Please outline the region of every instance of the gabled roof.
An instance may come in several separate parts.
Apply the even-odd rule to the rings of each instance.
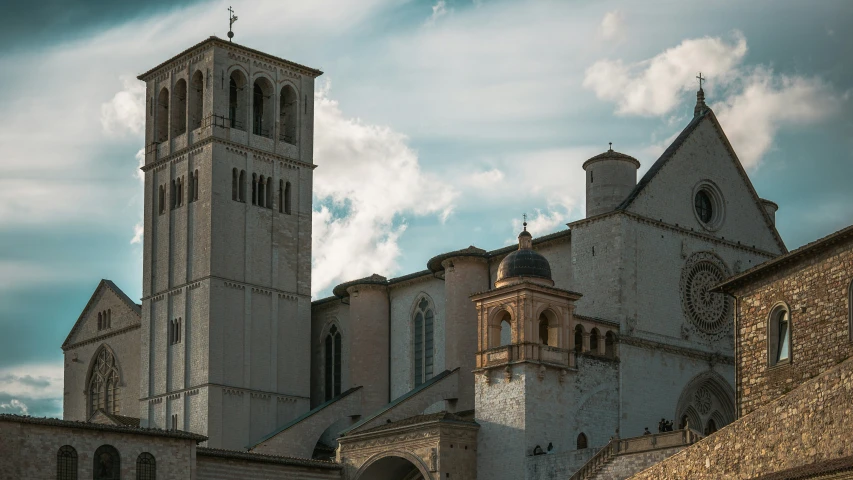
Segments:
[[[99,422],[95,421],[97,416],[102,416],[111,422],[110,424],[118,426],[139,427],[140,425],[140,419],[138,418],[109,413],[102,409],[97,409],[88,420],[91,423],[97,423],[106,424],[103,422]]]
[[[739,287],[752,280],[775,271],[810,256],[818,254],[842,241],[848,241],[853,238],[853,224],[822,238],[818,239],[788,253],[767,261],[731,277],[722,283],[712,288],[712,291],[721,292],[733,292]]]
[[[615,210],[626,211],[656,175],[676,153],[701,123],[705,119],[711,121],[730,156],[733,160],[740,175],[746,184],[755,203],[764,218],[766,226],[770,229],[778,246],[783,253],[788,251],[773,222],[762,205],[762,201],[757,194],[753,185],[715,115],[710,108],[706,108],[703,112],[695,116],[673,142],[655,162],[625,199]]]
[[[141,306],[132,301],[128,296],[111,281],[106,279],[102,279],[96,288],[62,345],[63,349],[67,348],[70,344],[71,339],[82,323],[91,307],[93,306],[101,291],[106,288],[110,290],[116,295],[125,303],[130,307],[131,311],[141,318]]]

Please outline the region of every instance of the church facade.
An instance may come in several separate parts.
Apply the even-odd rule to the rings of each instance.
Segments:
[[[583,163],[586,180],[586,216],[557,232],[535,238],[524,229],[517,245],[490,251],[471,246],[427,259],[424,270],[389,279],[378,274],[337,285],[329,298],[311,301],[312,175],[316,165],[313,156],[313,91],[317,70],[212,37],[138,76],[146,85],[145,208],[143,296],[138,305],[109,280],[102,281],[65,340],[64,419],[70,421],[131,422],[145,429],[190,432],[208,449],[244,452],[245,458],[277,456],[335,460],[344,478],[567,478],[614,438],[639,436],[666,421],[705,436],[737,419],[732,298],[710,290],[728,278],[787,252],[774,226],[777,205],[758,196],[700,88],[692,120],[638,182],[638,160],[610,149]]]

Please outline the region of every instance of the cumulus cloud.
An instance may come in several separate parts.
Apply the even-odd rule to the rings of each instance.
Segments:
[[[5,413],[15,413],[23,415],[29,415],[29,410],[26,404],[17,399],[12,399],[7,403],[0,403],[0,411],[3,411]]]
[[[696,74],[701,71],[705,77],[714,78],[716,82],[725,82],[732,74],[736,66],[741,63],[747,51],[747,42],[742,33],[735,31],[729,40],[718,36],[684,40],[678,46],[668,49],[650,59],[627,64],[621,60],[600,60],[586,70],[583,86],[594,91],[599,99],[614,102],[617,106],[616,113],[622,115],[656,116],[666,114],[679,105],[680,95],[686,91],[695,91],[697,86]]]
[[[811,124],[833,115],[839,109],[839,100],[833,92],[831,87],[820,79],[776,74],[766,67],[758,67],[741,79],[740,90],[712,107],[721,123],[741,162],[747,167],[755,167],[772,146],[773,140],[778,130],[785,126]]]
[[[599,29],[600,33],[605,40],[611,40],[621,38],[621,34],[624,28],[624,17],[621,11],[617,9],[606,13],[601,22]]]
[[[26,415],[50,416],[57,417],[61,415],[61,406],[63,383],[63,370],[61,362],[56,364],[43,364],[23,365],[0,368],[0,413],[12,413]]]
[[[406,136],[386,127],[371,124],[345,116],[338,103],[329,97],[330,86],[328,82],[315,95],[315,161],[319,166],[315,173],[314,192],[320,206],[313,216],[313,248],[312,293],[323,291],[336,283],[377,273],[387,275],[395,272],[400,251],[397,241],[407,226],[401,220],[403,215],[437,215],[443,220],[451,213],[457,192],[435,176],[424,172],[419,165],[417,153],[408,146]]]
[[[527,215],[527,230],[535,237],[546,235],[560,230],[564,230],[568,219],[568,212],[558,206],[548,210],[536,209]],[[523,220],[517,218],[512,221],[513,230],[519,232],[523,229]]]
[[[109,135],[128,133],[139,135],[144,132],[145,108],[145,85],[133,77],[125,75],[120,78],[124,88],[115,94],[110,101],[102,104],[100,121],[104,132]]]

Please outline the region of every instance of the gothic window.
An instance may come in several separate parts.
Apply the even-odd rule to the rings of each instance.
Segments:
[[[291,206],[292,202],[291,197],[291,184],[289,181],[285,183],[284,194],[284,213],[291,214]]]
[[[239,201],[246,203],[246,174],[245,170],[241,170],[239,178]]]
[[[609,358],[615,358],[615,335],[612,331],[608,331],[605,336],[605,356]]]
[[[582,325],[576,325],[575,329],[574,338],[574,345],[575,351],[579,353],[583,351],[583,344],[584,330]]]
[[[155,142],[160,143],[166,141],[168,138],[169,112],[169,93],[168,89],[164,87],[160,92],[157,103],[157,115],[155,121]]]
[[[154,456],[148,452],[144,452],[138,456],[136,464],[136,480],[156,480],[156,462]]]
[[[286,85],[281,89],[280,98],[280,122],[281,128],[280,141],[294,145],[296,144],[296,116],[298,109],[297,95],[294,89],[290,85]]]
[[[171,417],[171,430],[176,431],[178,430],[178,423],[179,425],[178,419],[178,415],[176,414],[172,414]]]
[[[172,110],[172,135],[177,136],[186,133],[187,82],[183,79],[179,79],[175,84],[173,91],[172,104],[171,102]]]
[[[421,298],[417,305],[414,317],[414,382],[416,387],[433,377],[434,358],[434,313],[425,297]]]
[[[582,432],[578,435],[577,440],[577,449],[579,450],[588,448],[588,441],[586,435]]]
[[[158,202],[159,212],[160,214],[164,214],[166,210],[165,193],[165,186],[161,185],[160,187],[159,185],[159,193]]]
[[[190,88],[190,95],[188,108],[189,112],[189,118],[190,130],[194,130],[201,127],[203,111],[203,75],[201,71],[196,71],[192,78]]]
[[[77,480],[77,464],[78,458],[76,450],[73,447],[66,445],[60,448],[57,454],[57,480]]]
[[[182,318],[179,317],[170,323],[170,344],[174,344],[181,343],[182,339]]]
[[[93,459],[93,480],[120,480],[120,456],[117,450],[113,447],[109,445],[103,445],[95,451]]]
[[[719,228],[724,219],[725,201],[724,203],[722,193],[716,185],[709,181],[703,181],[694,188],[693,209],[696,218],[702,227],[709,230],[715,230]]]
[[[257,179],[257,175],[253,173],[252,176],[252,204],[255,205],[257,204],[257,190],[258,184]]]
[[[265,194],[265,187],[266,183],[265,178],[262,174],[259,178],[258,184],[257,205],[264,207],[265,205],[264,201],[266,197]]]
[[[731,302],[724,294],[712,292],[711,289],[728,277],[727,269],[721,260],[711,252],[698,252],[690,256],[683,267],[680,283],[682,299],[682,309],[686,318],[704,335],[718,335],[728,331],[732,324],[731,313]]]
[[[259,78],[254,82],[253,91],[253,125],[252,132],[256,135],[267,137],[271,137],[273,123],[272,119],[273,109],[272,103],[273,89],[271,83],[265,78]]]
[[[770,315],[768,332],[769,360],[771,366],[776,364],[790,361],[791,326],[789,310],[781,304],[772,310]]]
[[[236,70],[230,74],[229,93],[229,117],[230,127],[241,130],[245,130],[244,123],[246,116],[246,101],[244,91],[246,85],[246,81],[245,77],[241,71]]]
[[[332,325],[325,339],[325,399],[329,400],[341,393],[341,335],[336,325]]]
[[[237,201],[239,200],[239,177],[237,169],[233,167],[232,174],[232,200]]]
[[[273,185],[271,177],[267,177],[266,182],[265,192],[266,192],[265,206],[270,209],[274,208],[273,207]]]
[[[599,354],[598,344],[599,338],[599,332],[597,328],[593,328],[590,333],[590,353],[595,354]]]
[[[280,180],[279,184],[278,197],[278,203],[279,213],[284,213],[284,180]]]
[[[89,402],[89,416],[100,408],[108,413],[120,413],[120,378],[116,359],[110,350],[105,347],[101,347],[94,360],[91,370],[88,390]]]

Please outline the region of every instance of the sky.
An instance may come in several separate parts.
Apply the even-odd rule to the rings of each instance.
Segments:
[[[137,2],[49,0],[3,6],[7,21],[0,33],[0,220],[0,412],[61,417],[63,364],[60,346],[102,277],[111,279],[133,299],[141,297],[142,182],[138,168],[143,140],[144,86],[136,76],[213,34],[225,39],[229,4],[238,13],[234,42],[325,71],[316,83],[313,296],[322,299],[339,282],[376,273],[391,277],[422,270],[433,255],[473,245],[490,250],[513,243],[525,211],[534,236],[555,232],[585,215],[583,161],[612,147],[639,159],[641,176],[692,118],[699,71],[706,77],[705,94],[760,196],[778,202],[777,228],[790,250],[853,223],[853,56],[853,9],[846,0],[798,1],[787,0],[719,1],[370,0]]]

